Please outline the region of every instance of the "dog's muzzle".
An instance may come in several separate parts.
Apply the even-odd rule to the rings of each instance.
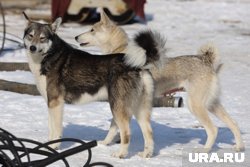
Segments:
[[[80,43],[80,46],[84,46],[90,43],[87,42],[84,42],[82,43],[78,41],[79,37],[80,36],[76,36],[75,39],[76,41]]]

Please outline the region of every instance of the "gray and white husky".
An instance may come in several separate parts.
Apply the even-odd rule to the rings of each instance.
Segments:
[[[114,153],[113,156],[121,158],[126,157],[130,140],[130,131],[129,124],[132,116],[135,116],[141,128],[145,142],[144,151],[139,154],[143,157],[152,157],[154,145],[150,120],[152,107],[153,87],[153,80],[150,73],[146,68],[150,68],[154,64],[159,64],[161,53],[157,50],[162,46],[151,45],[146,49],[140,47],[143,43],[133,43],[125,54],[121,53],[98,56],[73,48],[59,37],[56,32],[61,22],[61,17],[51,24],[43,24],[32,21],[25,15],[27,22],[27,26],[24,32],[24,42],[27,53],[29,66],[34,75],[37,87],[41,94],[47,102],[49,115],[49,140],[59,139],[62,134],[62,124],[64,103],[74,104],[77,103],[84,103],[92,101],[105,99],[109,101],[113,117],[109,133],[102,143],[109,143],[116,131],[120,130],[121,145],[119,151]],[[152,41],[158,41],[158,37],[157,33],[149,32]],[[55,144],[51,146],[56,148],[60,146]]]
[[[244,146],[239,128],[237,124],[232,119],[225,110],[220,101],[219,97],[220,91],[218,73],[220,69],[219,58],[217,50],[213,45],[209,44],[201,47],[197,55],[182,56],[171,58],[165,56],[165,60],[162,61],[161,68],[155,66],[149,70],[151,71],[155,84],[155,96],[160,96],[166,92],[172,92],[176,90],[184,89],[187,93],[188,99],[187,101],[189,109],[204,127],[207,134],[207,140],[203,151],[209,151],[212,147],[216,139],[218,130],[209,117],[209,112],[213,114],[226,124],[232,132],[235,138],[236,143],[235,148],[238,151],[244,150]],[[108,18],[104,12],[102,12],[100,21],[92,26],[91,30],[81,34],[75,39],[84,46],[97,46],[105,53],[125,53],[128,47],[129,40],[127,35],[123,29],[115,24]],[[145,42],[142,47],[146,48],[154,42],[147,38],[147,36],[138,36],[137,34],[136,41]],[[164,47],[160,47],[161,50],[164,50]]]

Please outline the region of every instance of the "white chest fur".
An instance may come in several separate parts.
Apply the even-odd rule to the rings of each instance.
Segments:
[[[40,55],[31,55],[28,51],[27,55],[28,55],[29,66],[31,70],[31,71],[33,74],[34,75],[36,84],[39,91],[44,98],[47,103],[47,97],[46,86],[47,88],[46,84],[47,84],[46,80],[46,76],[42,75],[40,75],[40,70],[41,66],[40,62],[42,61],[38,59],[41,59]]]

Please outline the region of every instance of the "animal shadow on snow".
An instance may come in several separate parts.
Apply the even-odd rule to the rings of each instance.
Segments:
[[[152,126],[155,145],[154,155],[158,155],[161,149],[175,145],[180,145],[181,148],[192,148],[185,146],[181,146],[183,144],[187,144],[194,140],[198,139],[200,145],[196,147],[203,147],[206,141],[207,137],[204,128],[178,128],[177,125],[172,125],[170,126],[166,124],[161,124],[154,121],[150,121]],[[72,124],[68,124],[64,129],[63,138],[75,138],[86,141],[99,140],[103,140],[105,137],[108,131],[103,129],[96,126],[91,126]],[[144,143],[142,134],[139,126],[133,118],[130,125],[131,129],[131,141],[129,149],[129,157],[133,155],[130,153],[135,154],[143,150]],[[218,143],[224,143],[232,145],[234,142],[234,138],[231,132],[228,128],[224,127],[220,127],[218,133],[217,139],[213,148],[218,149]],[[74,143],[63,143],[61,147],[63,149],[70,147]]]

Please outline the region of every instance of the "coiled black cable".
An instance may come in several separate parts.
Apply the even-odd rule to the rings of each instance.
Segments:
[[[4,9],[1,2],[0,3],[0,7],[2,19],[2,26],[3,31],[1,31],[0,32],[2,32],[2,38],[1,36],[2,42],[0,50],[0,57],[4,50],[5,51],[13,51],[21,49],[24,47],[23,42],[19,42],[23,40],[19,37],[13,34],[7,33],[6,28],[6,23]],[[8,41],[17,45],[16,47],[6,48],[5,47],[6,41]],[[17,39],[12,39],[15,38]],[[6,36],[7,35],[9,36]],[[13,38],[10,38],[11,37]]]
[[[4,129],[0,128],[0,166],[9,167],[43,167],[52,164],[57,161],[61,160],[66,167],[71,167],[65,157],[71,156],[77,153],[87,150],[88,154],[87,162],[82,167],[91,167],[95,166],[100,165],[108,167],[113,167],[112,165],[104,162],[98,162],[90,163],[92,156],[91,148],[95,147],[98,142],[94,141],[86,143],[80,140],[71,138],[65,138],[52,141],[43,144],[34,140],[19,138],[16,137]],[[51,148],[49,145],[59,142],[72,142],[81,144],[75,147],[59,153],[59,152]],[[45,158],[37,160],[32,160],[31,154],[39,155],[45,157]],[[26,147],[24,143],[31,145],[37,145],[33,148],[29,147]]]

